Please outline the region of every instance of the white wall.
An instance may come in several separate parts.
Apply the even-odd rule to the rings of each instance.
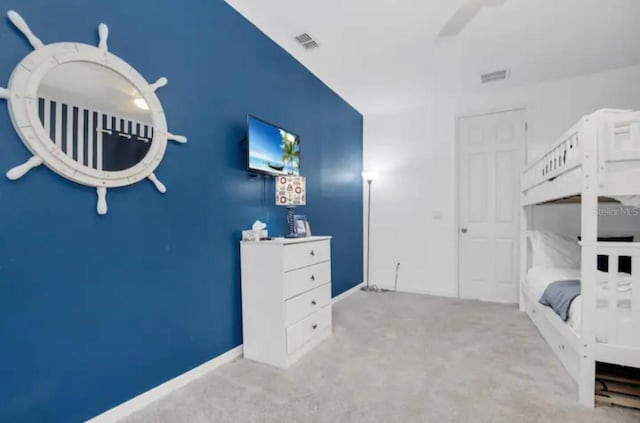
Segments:
[[[457,295],[455,243],[457,232],[455,225],[454,194],[454,153],[456,116],[525,107],[529,126],[527,151],[530,158],[540,153],[583,115],[604,107],[640,109],[640,65],[565,80],[551,81],[530,86],[501,89],[499,83],[482,88],[482,92],[466,95],[435,95],[425,101],[425,106],[390,115],[366,115],[364,122],[364,167],[380,171],[380,180],[374,182],[372,192],[371,255],[371,283],[386,287],[393,285],[396,262],[400,262],[399,290],[453,296]],[[574,216],[576,208],[566,207],[567,216]]]
[[[380,179],[374,182],[372,188],[371,257],[371,282],[383,286],[393,284],[396,262],[401,262],[399,281],[401,288],[407,290],[424,290],[435,294],[452,295],[452,276],[454,239],[451,230],[454,219],[450,204],[452,200],[453,167],[452,144],[454,129],[454,106],[451,99],[443,98],[422,109],[391,116],[365,116],[364,131],[364,167],[380,171]],[[432,213],[438,211],[442,213],[442,220],[433,220]]]

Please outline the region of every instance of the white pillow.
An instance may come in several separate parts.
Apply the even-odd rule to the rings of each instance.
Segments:
[[[526,233],[531,242],[532,250],[532,265],[553,268],[579,268],[581,260],[581,248],[578,243],[577,239],[573,240],[553,233],[532,230]]]

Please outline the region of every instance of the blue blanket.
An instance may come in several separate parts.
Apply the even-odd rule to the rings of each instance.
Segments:
[[[539,301],[543,305],[551,307],[565,323],[569,317],[569,310],[574,299],[581,294],[581,288],[579,279],[553,282],[547,287]]]

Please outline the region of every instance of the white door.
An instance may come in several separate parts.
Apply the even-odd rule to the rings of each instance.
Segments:
[[[518,302],[519,255],[519,194],[520,178],[525,142],[525,129],[524,111],[518,110],[461,118],[458,123],[459,215],[459,297],[488,301],[514,303]]]

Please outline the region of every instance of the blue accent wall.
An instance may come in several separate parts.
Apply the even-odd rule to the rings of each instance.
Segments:
[[[160,1],[156,0],[29,0],[0,0],[0,86],[6,86],[14,66],[32,49],[4,16],[7,10],[17,9],[44,42],[75,41],[97,44],[97,23],[106,22],[110,28],[109,50],[128,61],[151,81],[167,75],[170,84],[159,91],[171,132],[190,136],[188,145],[171,144],[157,174],[169,189],[166,195],[159,194],[148,180],[131,187],[108,191],[109,215],[97,216],[95,190],[66,181],[42,166],[15,183],[0,177],[0,421],[81,421],[107,410],[242,343],[239,250],[240,231],[258,218],[267,222],[272,233],[284,233],[286,211],[273,205],[273,181],[267,187],[267,199],[263,200],[263,179],[247,177],[243,147],[245,113],[252,113],[301,135],[302,172],[308,179],[308,205],[299,211],[307,215],[315,234],[332,234],[334,296],[362,281],[362,116],[316,77],[221,0]],[[0,171],[4,172],[30,157],[12,128],[5,101],[0,101]]]

